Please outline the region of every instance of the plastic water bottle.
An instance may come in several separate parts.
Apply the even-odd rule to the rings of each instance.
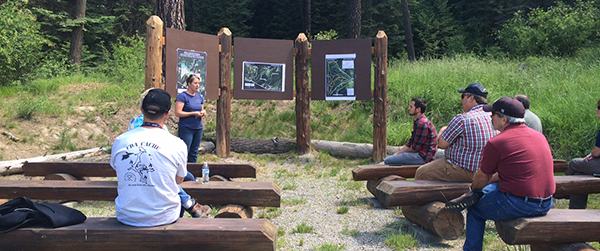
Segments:
[[[204,162],[204,164],[202,170],[202,182],[203,184],[207,184],[209,181],[209,175],[210,171],[207,162]]]

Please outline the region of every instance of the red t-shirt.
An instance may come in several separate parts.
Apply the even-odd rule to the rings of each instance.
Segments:
[[[500,191],[523,197],[527,196],[541,198],[545,198],[555,193],[556,187],[553,170],[553,159],[549,145],[544,135],[530,128],[523,124],[511,124],[502,132],[491,139],[484,148],[483,155],[480,167],[483,173],[490,175],[498,172],[499,176],[499,187]]]

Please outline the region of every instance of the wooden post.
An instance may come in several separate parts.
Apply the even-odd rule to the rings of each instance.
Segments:
[[[373,161],[379,162],[383,160],[387,153],[387,136],[386,132],[387,128],[387,112],[386,108],[387,104],[387,62],[388,40],[387,36],[384,31],[379,31],[376,37],[375,48],[375,63],[374,68],[375,72],[374,77],[374,106],[373,151]]]
[[[163,22],[158,16],[154,15],[147,20],[146,25],[146,58],[145,81],[145,89],[153,88],[161,88],[162,80],[162,60]]]
[[[308,40],[304,33],[300,33],[295,42],[296,55],[295,58],[295,74],[296,80],[295,84],[296,88],[296,104],[295,108],[296,112],[296,122],[297,134],[296,138],[297,144],[297,151],[300,155],[309,153],[311,149],[310,140],[311,142],[310,113],[309,80],[308,71]]]
[[[218,157],[225,158],[229,157],[230,153],[230,129],[231,107],[231,96],[230,92],[231,86],[231,56],[232,52],[231,37],[231,31],[227,28],[222,28],[218,34],[220,46],[219,88],[220,94],[217,103],[217,113],[216,136],[216,153]]]

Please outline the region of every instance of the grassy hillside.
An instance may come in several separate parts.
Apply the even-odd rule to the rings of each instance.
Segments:
[[[482,82],[490,93],[488,99],[490,103],[503,96],[528,95],[532,101],[531,110],[541,118],[546,136],[551,145],[555,157],[565,159],[586,155],[593,146],[593,140],[600,127],[595,115],[596,102],[600,97],[597,81],[600,77],[599,51],[590,51],[570,59],[532,58],[522,61],[503,59],[484,59],[471,56],[462,56],[451,59],[420,61],[415,63],[401,62],[389,62],[388,74],[388,145],[402,145],[409,139],[412,128],[412,119],[406,112],[407,105],[412,97],[422,97],[428,101],[427,115],[438,129],[446,125],[452,117],[461,112],[459,96],[455,89],[466,87],[470,82]],[[78,116],[89,122],[114,116],[131,116],[116,112],[126,107],[138,109],[139,95],[143,90],[143,64],[139,63],[140,57],[120,56],[99,71],[49,79],[39,79],[25,85],[0,87],[2,102],[0,113],[4,118],[0,128],[15,128],[22,121],[35,121],[48,116],[64,120]],[[312,139],[372,143],[373,101],[311,101],[311,117]],[[296,138],[294,101],[232,100],[231,137],[262,138],[277,137]],[[209,116],[206,122],[205,133],[207,137],[215,136],[215,101],[208,101]],[[109,144],[111,136],[96,136],[84,141],[93,146]],[[109,134],[117,134],[123,131],[127,125],[110,122]],[[96,109],[80,111],[75,107],[90,106]],[[87,148],[86,143],[75,144],[70,148]],[[63,136],[77,137],[64,129]],[[128,48],[123,54],[133,51]]]

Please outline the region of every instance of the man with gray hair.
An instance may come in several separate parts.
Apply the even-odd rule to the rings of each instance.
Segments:
[[[553,207],[552,197],[556,189],[553,171],[553,159],[549,145],[544,135],[524,125],[524,106],[518,101],[509,97],[504,97],[499,99],[492,105],[483,106],[483,111],[492,112],[491,118],[495,129],[502,132],[489,140],[484,147],[480,167],[476,173],[470,188],[471,192],[451,201],[446,204],[446,209],[452,212],[459,212],[468,207],[466,229],[466,239],[462,250],[482,250],[483,240],[486,220],[502,221],[522,217],[530,217],[544,215]]]
[[[517,94],[514,98],[522,103],[525,109],[525,116],[524,114],[525,125],[541,133],[543,133],[541,121],[538,116],[529,110],[530,105],[530,101],[528,97],[527,96],[522,94]]]
[[[488,141],[497,134],[493,127],[489,113],[483,111],[482,106],[487,103],[487,90],[481,83],[471,83],[464,89],[457,89],[458,93],[461,93],[461,100],[463,113],[455,116],[446,127],[441,128],[438,134],[438,147],[445,149],[444,158],[437,159],[418,168],[415,175],[415,180],[433,180],[467,182],[471,182],[474,174],[479,167],[483,148]]]

